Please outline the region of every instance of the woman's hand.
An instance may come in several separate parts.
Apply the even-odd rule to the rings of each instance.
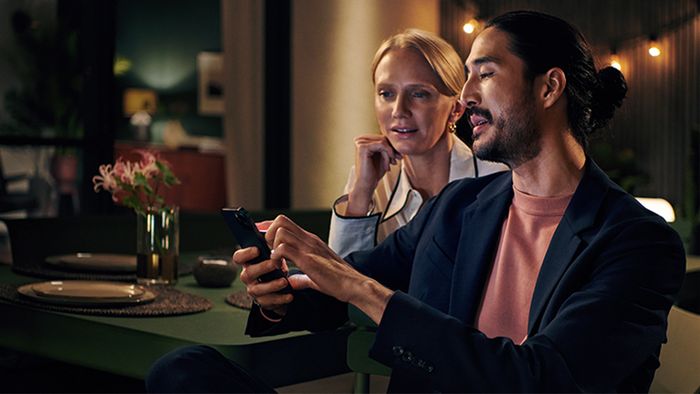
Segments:
[[[369,209],[373,193],[376,188],[379,181],[389,169],[390,165],[396,164],[398,160],[402,158],[401,154],[394,149],[387,138],[381,135],[371,134],[373,135],[363,135],[355,138],[355,177],[354,182],[350,187],[348,194],[348,204],[346,214],[348,216],[362,216],[366,215]]]
[[[294,275],[289,277],[289,282],[295,290],[311,288],[333,297],[341,301],[350,303],[358,307],[378,324],[387,304],[393,292],[372,279],[361,274],[343,260],[315,235],[304,230],[285,216],[280,215],[273,222],[266,235],[266,240],[273,245],[272,261],[282,261],[286,259],[292,262],[303,271],[305,275]],[[281,282],[279,287],[275,286],[278,290],[284,287]],[[286,302],[281,298],[275,302]]]

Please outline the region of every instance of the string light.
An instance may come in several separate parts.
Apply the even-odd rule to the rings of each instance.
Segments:
[[[610,63],[609,61],[610,66],[618,70],[618,71],[622,71],[622,66],[619,58],[617,54],[617,50],[615,46],[611,49],[610,59]]]
[[[657,39],[655,35],[651,35],[650,38],[649,46],[648,51],[649,55],[653,57],[657,57],[661,55],[661,51],[657,43]]]
[[[622,66],[617,57],[613,56],[611,59],[610,66],[620,71],[622,71]]]
[[[476,30],[479,24],[478,20],[472,19],[463,25],[463,31],[467,34],[473,34]]]
[[[652,57],[656,57],[660,56],[661,52],[660,50],[657,46],[652,44],[649,48],[648,52]]]

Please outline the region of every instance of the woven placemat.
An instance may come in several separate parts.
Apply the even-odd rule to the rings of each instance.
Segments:
[[[53,311],[105,316],[132,317],[144,317],[171,316],[189,314],[206,311],[212,308],[212,303],[203,297],[183,292],[168,286],[149,286],[148,289],[157,295],[155,300],[147,304],[128,306],[102,307],[82,307],[58,305],[43,303],[20,295],[17,291],[18,285],[0,284],[0,298],[15,303]]]
[[[252,298],[248,295],[246,290],[241,290],[233,292],[226,297],[226,302],[231,305],[237,307],[244,309],[250,310],[252,307]]]
[[[132,282],[136,281],[136,273],[104,272],[100,272],[83,270],[77,271],[68,269],[64,269],[42,262],[22,262],[22,264],[12,264],[12,270],[17,273],[41,278],[58,279],[97,280]],[[196,261],[185,261],[181,258],[178,262],[178,277],[191,274]]]

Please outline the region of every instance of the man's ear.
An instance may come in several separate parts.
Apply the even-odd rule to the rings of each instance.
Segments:
[[[541,88],[539,97],[542,101],[545,109],[552,107],[561,97],[563,94],[567,83],[565,74],[562,69],[556,67],[549,70],[541,77],[543,82]]]
[[[461,100],[457,99],[454,104],[454,107],[451,113],[450,112],[449,121],[450,123],[454,123],[458,121],[463,115],[466,109],[466,106]]]

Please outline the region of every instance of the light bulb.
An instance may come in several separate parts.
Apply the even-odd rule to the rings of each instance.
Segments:
[[[651,57],[656,57],[660,56],[661,52],[661,50],[655,45],[657,44],[652,43],[649,48],[648,51],[649,55],[653,56]]]
[[[463,25],[463,31],[467,34],[473,34],[477,28],[479,23],[474,18]]]
[[[655,34],[651,34],[649,37],[649,47],[648,52],[650,56],[654,57],[658,57],[661,53],[661,51],[657,43],[658,36]]]
[[[611,66],[616,69],[620,71],[621,71],[622,67],[619,61],[615,59],[614,59],[610,62],[610,66]]]

